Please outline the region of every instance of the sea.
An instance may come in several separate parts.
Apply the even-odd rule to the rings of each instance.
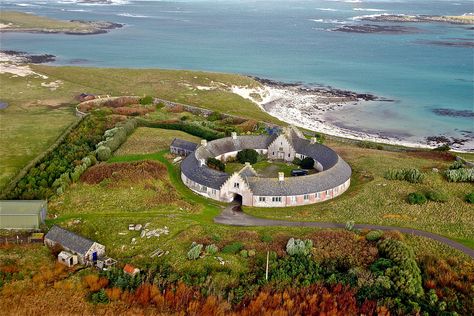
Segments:
[[[58,56],[55,65],[110,67],[189,69],[245,74],[290,83],[299,82],[306,85],[319,85],[372,94],[388,99],[393,102],[366,102],[327,114],[327,119],[344,128],[393,137],[413,143],[426,143],[426,136],[444,136],[455,141],[474,143],[474,26],[433,23],[383,24],[389,26],[398,25],[409,28],[410,32],[386,32],[364,33],[335,31],[338,27],[368,24],[381,24],[361,20],[361,16],[387,14],[426,15],[473,15],[474,2],[470,0],[272,0],[168,1],[107,1],[103,2],[64,0],[59,1],[1,0],[0,10],[17,10],[59,19],[102,20],[123,23],[124,27],[105,34],[85,36],[50,34],[2,33],[0,39],[1,49],[52,54]]]

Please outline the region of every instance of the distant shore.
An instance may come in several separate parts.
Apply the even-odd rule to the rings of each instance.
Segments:
[[[102,34],[106,33],[110,30],[123,27],[123,24],[104,21],[87,21],[79,20],[63,21],[21,12],[13,11],[4,11],[0,16],[0,32],[15,32],[30,33],[53,34],[84,35],[89,35]]]
[[[361,17],[360,20],[366,21],[377,22],[386,22],[409,23],[424,23],[428,22],[435,23],[444,23],[460,25],[474,25],[474,16],[472,15],[449,16],[433,15],[416,15],[394,14],[379,14],[375,15],[370,15]]]

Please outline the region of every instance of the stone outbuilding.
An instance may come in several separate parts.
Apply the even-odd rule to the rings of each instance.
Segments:
[[[328,147],[316,142],[316,138],[306,139],[302,133],[294,127],[290,126],[279,134],[253,136],[247,135],[237,136],[236,132],[229,137],[207,142],[203,141],[199,147],[181,162],[181,179],[193,191],[206,197],[225,202],[231,202],[236,200],[247,206],[266,207],[281,207],[302,205],[315,203],[331,199],[345,192],[350,187],[351,168],[338,154]],[[269,160],[276,160],[291,162],[296,158],[303,159],[310,156],[315,162],[314,167],[318,172],[314,174],[296,177],[285,177],[282,172],[278,177],[272,178],[260,177],[250,164],[244,165],[242,169],[230,175],[224,172],[209,168],[206,163],[207,159],[214,158],[224,161],[236,157],[237,153],[244,149],[254,149],[260,154],[267,156]]]
[[[105,255],[105,246],[67,230],[55,225],[49,230],[44,239],[45,246],[54,247],[58,245],[71,254],[77,256],[77,262],[81,264],[92,264]]]
[[[184,157],[188,156],[196,150],[198,146],[196,143],[191,142],[177,138],[176,139],[175,137],[170,146],[170,151],[172,154]]]

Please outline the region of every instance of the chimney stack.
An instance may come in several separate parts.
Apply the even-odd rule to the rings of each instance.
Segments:
[[[237,138],[237,133],[235,132],[231,132],[231,136],[233,140],[236,140]]]
[[[205,165],[206,165],[206,163],[205,159],[199,159],[200,165],[201,167]]]
[[[311,137],[310,143],[313,144],[317,143],[317,138],[315,137]]]
[[[282,182],[284,181],[284,173],[283,172],[279,172],[278,175],[279,181]]]
[[[207,145],[207,140],[203,139],[202,141],[201,139],[201,146],[206,147]]]

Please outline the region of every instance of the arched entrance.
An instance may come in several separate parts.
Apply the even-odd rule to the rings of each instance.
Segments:
[[[242,211],[242,207],[241,209],[243,199],[242,195],[238,194],[239,193],[234,193],[234,198],[232,202],[233,205],[232,208],[233,211]]]

